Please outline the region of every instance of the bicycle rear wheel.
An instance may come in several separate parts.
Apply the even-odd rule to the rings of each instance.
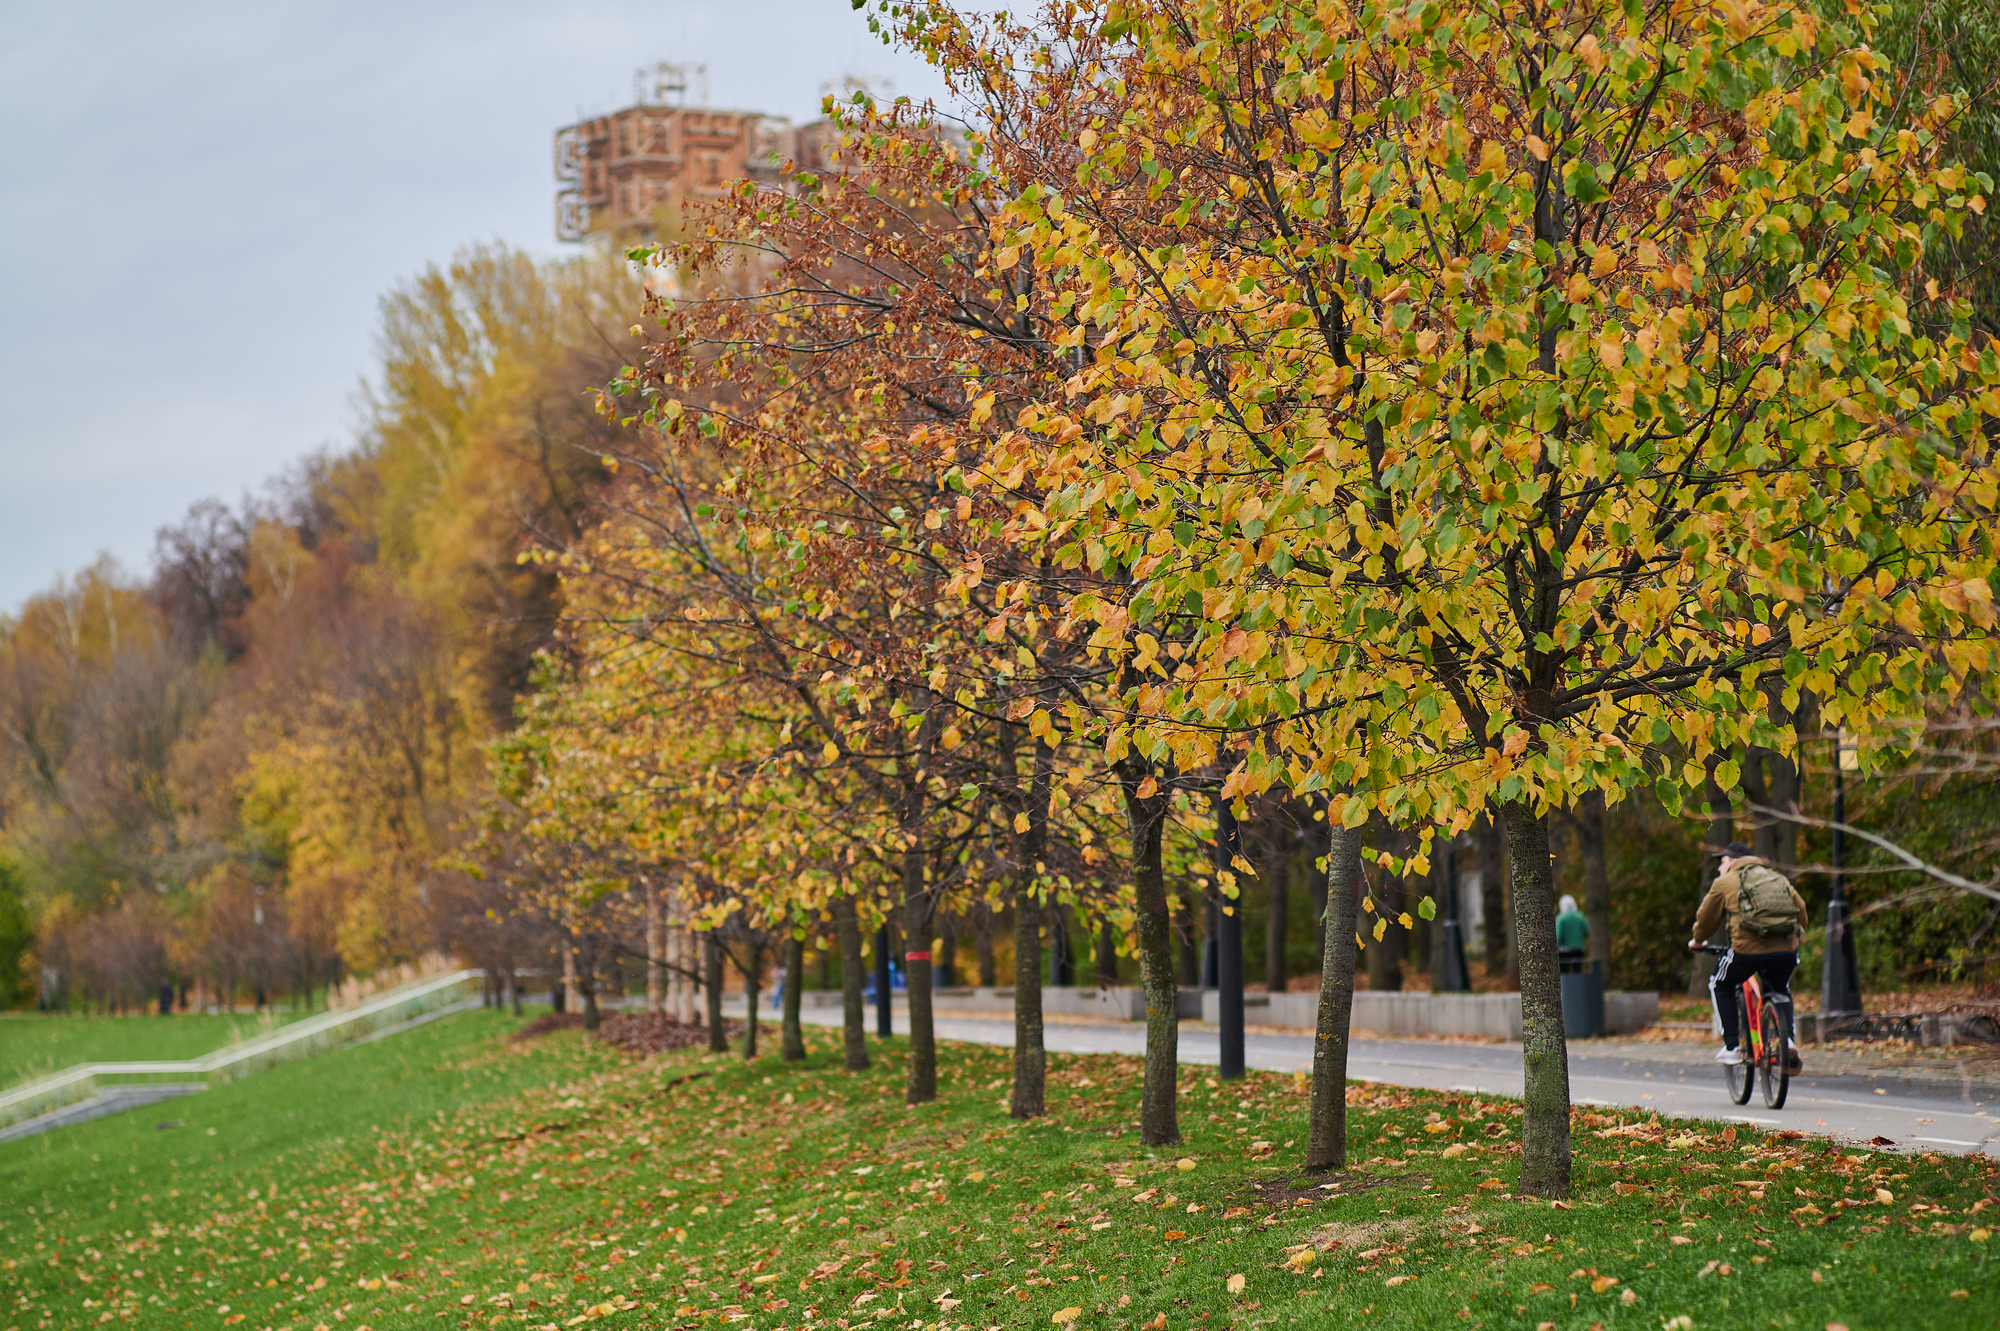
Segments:
[[[1750,1042],[1747,1010],[1740,992],[1737,997],[1739,1042],[1738,1051],[1743,1061],[1733,1065],[1725,1065],[1725,1080],[1731,1100],[1738,1105],[1748,1104],[1755,1082],[1755,1067],[1748,1054]]]
[[[1761,1040],[1763,1048],[1763,1099],[1767,1107],[1775,1109],[1784,1107],[1789,1087],[1789,1048],[1781,1015],[1772,1004],[1766,1002],[1761,1015]]]

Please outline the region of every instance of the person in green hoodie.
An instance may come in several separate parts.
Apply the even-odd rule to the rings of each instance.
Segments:
[[[1580,963],[1585,955],[1590,932],[1588,919],[1579,909],[1574,896],[1566,894],[1560,898],[1558,918],[1556,924],[1559,963]]]

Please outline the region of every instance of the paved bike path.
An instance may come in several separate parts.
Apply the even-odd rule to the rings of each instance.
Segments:
[[[1630,1046],[1597,1052],[1588,1041],[1570,1047],[1569,1063],[1572,1101],[1656,1110],[1665,1115],[1743,1122],[1766,1128],[1788,1128],[1865,1143],[1882,1136],[1901,1148],[1963,1153],[2000,1147],[2000,1089],[1977,1081],[1955,1086],[1890,1076],[1802,1076],[1793,1079],[1785,1108],[1768,1110],[1757,1093],[1745,1107],[1728,1100],[1720,1066],[1637,1056]],[[1350,1077],[1432,1089],[1475,1090],[1516,1097],[1522,1093],[1521,1045],[1356,1037],[1350,1044]],[[1141,1025],[1052,1020],[1045,1025],[1044,1044],[1052,1052],[1142,1054],[1146,1035]],[[1311,1069],[1313,1039],[1305,1033],[1252,1032],[1245,1036],[1246,1065],[1281,1073]],[[1012,1020],[940,1015],[936,1020],[937,1038],[1003,1046],[1013,1045]],[[1220,1038],[1213,1029],[1184,1022],[1180,1032],[1179,1057],[1183,1063],[1217,1064]],[[802,1015],[814,1024],[839,1026],[839,1010],[819,1008]],[[907,1032],[905,1013],[895,1012],[895,1031]],[[867,1015],[872,1033],[876,1014],[871,1006]]]

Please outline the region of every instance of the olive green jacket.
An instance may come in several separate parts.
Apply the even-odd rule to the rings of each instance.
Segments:
[[[1797,914],[1797,926],[1788,940],[1751,934],[1737,926],[1733,909],[1740,886],[1740,871],[1745,867],[1767,865],[1761,858],[1746,857],[1733,866],[1730,872],[1718,876],[1698,909],[1691,937],[1703,941],[1713,936],[1727,916],[1730,927],[1729,943],[1732,949],[1739,954],[1755,954],[1798,950],[1808,921],[1807,908],[1794,887],[1789,889]]]

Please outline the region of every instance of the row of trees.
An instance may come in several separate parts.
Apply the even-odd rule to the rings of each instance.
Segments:
[[[1554,1196],[1568,1189],[1568,1093],[1555,956],[1551,819],[1648,795],[1672,814],[1710,798],[1788,797],[1802,736],[1844,728],[1873,756],[1910,750],[1935,716],[1985,705],[1991,675],[1997,361],[1958,264],[1991,186],[1947,152],[1964,105],[1869,48],[1869,18],[1806,7],[1492,0],[1449,6],[1112,0],[1049,6],[1031,23],[928,3],[888,5],[874,21],[932,57],[972,114],[962,137],[905,104],[850,107],[840,174],[776,195],[746,188],[693,238],[652,251],[696,296],[647,305],[647,349],[604,399],[624,433],[605,448],[605,508],[584,538],[534,554],[563,580],[566,634],[502,744],[479,856],[516,870],[550,927],[568,931],[643,880],[671,879],[685,923],[735,947],[754,988],[761,953],[835,933],[848,979],[850,1058],[859,1047],[859,934],[892,919],[908,942],[912,1104],[936,1094],[929,996],[938,911],[1011,902],[1016,930],[1016,1115],[1041,1112],[1040,920],[1066,905],[1136,958],[1149,1012],[1142,1137],[1173,1141],[1177,1024],[1170,885],[1209,873],[1229,911],[1256,873],[1234,823],[1324,837],[1326,902],[1310,1169],[1342,1165],[1346,1024],[1359,950],[1431,913],[1443,845],[1489,820],[1504,839],[1527,1068],[1522,1191]]]
[[[477,248],[397,289],[382,301],[381,366],[368,391],[365,435],[353,450],[312,458],[239,507],[206,500],[160,534],[152,573],[141,581],[104,561],[33,599],[0,625],[0,898],[29,927],[0,931],[0,996],[55,1005],[150,1003],[164,982],[228,998],[312,994],[350,971],[369,972],[460,941],[460,883],[444,864],[487,782],[484,743],[506,726],[536,651],[553,641],[555,579],[516,558],[525,537],[563,542],[581,531],[601,438],[614,430],[583,396],[619,366],[639,285],[623,262],[601,256],[548,265],[502,249]]]
[[[1870,46],[1872,18],[1800,5],[1488,0],[1461,5],[1125,0],[1050,5],[1031,21],[904,0],[871,20],[938,63],[967,118],[861,98],[843,109],[838,171],[739,194],[632,259],[668,296],[646,296],[616,255],[551,266],[479,250],[390,297],[368,438],[240,512],[205,507],[168,534],[151,584],[98,572],[30,604],[5,634],[6,841],[36,923],[35,956],[113,994],[82,962],[127,923],[163,911],[198,952],[239,946],[202,912],[247,890],[291,940],[272,965],[373,969],[439,943],[492,970],[547,969],[593,1013],[599,985],[643,956],[682,1009],[700,979],[717,1039],[725,962],[755,991],[774,961],[799,978],[822,941],[839,954],[850,1064],[862,1064],[863,938],[893,925],[910,991],[909,1101],[936,1094],[930,991],[941,941],[1009,926],[1017,1025],[1014,1114],[1042,1112],[1044,947],[1076,948],[1100,977],[1136,970],[1148,1002],[1143,1138],[1174,1140],[1178,993],[1197,933],[1227,944],[1249,901],[1301,871],[1322,1003],[1309,1168],[1342,1165],[1347,1005],[1476,858],[1487,897],[1490,966],[1518,976],[1528,1037],[1522,1190],[1559,1196],[1568,1186],[1567,1086],[1554,953],[1552,837],[1566,829],[1606,949],[1619,833],[1696,821],[1797,806],[1809,739],[1846,730],[1872,766],[1923,765],[1926,738],[1982,725],[1991,693],[1995,390],[1982,176],[1957,161],[1985,141],[1927,19],[1884,30],[1897,60]],[[1800,858],[1779,819],[1760,833],[1782,861]]]

